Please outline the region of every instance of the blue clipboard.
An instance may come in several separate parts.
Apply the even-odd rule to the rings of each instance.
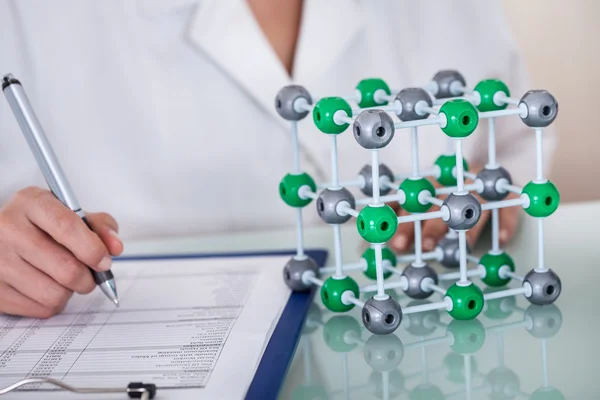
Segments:
[[[316,290],[314,286],[311,291],[304,293],[292,293],[284,309],[268,343],[245,398],[247,400],[262,400],[277,399],[295,352],[309,308],[312,303]],[[275,251],[270,252],[220,253],[214,253],[162,255],[134,256],[123,256],[116,258],[120,260],[143,260],[205,258],[256,257],[267,256],[275,256],[294,255],[296,251]],[[324,266],[327,258],[327,251],[319,248],[314,250],[306,250],[305,254],[313,258],[320,268]]]

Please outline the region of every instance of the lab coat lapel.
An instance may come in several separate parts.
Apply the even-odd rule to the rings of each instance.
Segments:
[[[195,45],[234,80],[257,105],[283,125],[289,126],[275,111],[275,97],[280,88],[291,83],[287,72],[268,42],[245,0],[213,0],[211,1],[200,1],[193,17],[189,31],[189,39]]]
[[[294,80],[301,84],[307,85],[307,89],[319,97],[344,94],[340,93],[320,93],[319,86],[328,75],[335,74],[336,63],[345,52],[352,51],[350,45],[362,28],[364,15],[361,15],[360,5],[354,0],[305,0],[304,4],[301,29],[296,51],[294,70]],[[356,54],[356,62],[360,64],[360,55]],[[352,95],[352,88],[348,88],[349,92],[345,95]]]

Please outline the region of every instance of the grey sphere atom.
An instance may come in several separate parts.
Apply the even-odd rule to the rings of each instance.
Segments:
[[[502,179],[506,180],[508,184],[512,184],[512,179],[510,173],[504,168],[500,166],[496,168],[485,168],[477,174],[476,181],[480,180],[483,185],[483,191],[479,192],[479,195],[486,200],[491,201],[497,201],[505,199],[509,194],[508,190],[501,192],[497,190],[497,183]]]
[[[281,89],[276,96],[275,101],[275,108],[279,115],[283,118],[290,121],[300,121],[308,115],[309,111],[297,112],[294,108],[295,101],[303,97],[309,105],[314,103],[308,91],[304,87],[297,85],[288,85]]]
[[[476,225],[480,218],[482,211],[481,204],[472,193],[460,194],[451,193],[443,202],[442,209],[447,208],[448,212],[448,220],[443,219],[451,229],[458,230],[467,230]]]
[[[548,305],[554,303],[560,295],[562,286],[561,281],[557,274],[550,269],[544,272],[539,272],[533,269],[527,273],[524,278],[524,285],[528,283],[531,287],[532,291],[531,296],[526,297],[532,304],[541,305]]]
[[[390,372],[396,369],[402,361],[404,354],[404,347],[402,341],[395,335],[387,335],[383,336],[373,335],[365,342],[363,351],[365,361],[374,370],[380,372]]]
[[[452,70],[442,70],[435,74],[432,80],[437,83],[438,87],[438,91],[435,97],[439,99],[446,98],[454,97],[457,95],[450,92],[452,91],[450,90],[452,83],[457,81],[461,83],[463,87],[466,86],[466,82],[464,78],[458,71]]]
[[[347,202],[351,208],[356,208],[356,202],[352,193],[345,188],[341,188],[339,189],[324,189],[319,195],[316,201],[316,205],[318,214],[323,221],[329,224],[341,224],[347,222],[351,217],[351,215],[339,215],[336,210],[339,203],[343,202]]]
[[[312,258],[308,257],[297,259],[299,258],[292,257],[286,264],[283,270],[283,275],[286,285],[292,290],[296,292],[304,292],[309,291],[312,285],[304,283],[302,279],[303,274],[307,271],[313,271],[317,277],[318,276],[319,270],[317,263]]]
[[[558,104],[555,98],[546,90],[531,90],[524,94],[520,101],[520,104],[524,104],[528,110],[526,118],[521,117],[522,120],[527,126],[535,128],[541,128],[550,125],[555,119],[558,113]]]
[[[440,319],[440,310],[429,310],[416,313],[411,313],[405,316],[407,320],[406,330],[413,335],[419,337],[424,337],[429,335],[436,331],[439,325]],[[427,304],[431,304],[431,301],[427,300],[413,300],[406,305],[407,308],[410,307]]]
[[[433,103],[429,94],[423,88],[407,88],[400,91],[397,95],[395,100],[401,104],[402,108],[401,113],[397,114],[400,120],[405,121],[419,120],[428,118],[429,114],[427,113],[421,115],[416,112],[415,108],[418,102],[425,102],[430,107],[432,107]]]
[[[395,129],[393,120],[387,113],[381,110],[374,109],[363,111],[357,116],[353,124],[353,133],[356,140],[363,148],[370,149],[379,149],[388,145],[394,136]]]
[[[407,289],[404,291],[407,296],[414,299],[424,299],[432,295],[434,291],[424,291],[421,287],[423,280],[427,278],[431,278],[434,284],[438,285],[438,277],[436,271],[427,264],[418,267],[411,264],[403,269],[402,275],[407,279],[408,285]]]
[[[364,187],[360,189],[364,194],[370,197],[373,196],[373,190],[372,167],[370,164],[366,164],[359,172],[359,176],[363,178],[365,183]],[[387,176],[390,182],[394,182],[394,175],[390,168],[384,164],[379,164],[379,177]],[[380,195],[384,195],[388,194],[392,189],[388,187],[380,187]]]
[[[560,309],[553,304],[552,305],[540,306],[532,304],[525,310],[525,319],[528,323],[527,328],[528,332],[534,337],[540,339],[547,339],[556,335],[559,331],[562,325],[563,318]]]
[[[459,242],[458,237],[451,237],[445,236],[437,243],[436,250],[441,251],[442,257],[439,261],[442,265],[448,268],[455,268],[460,266],[459,257]],[[471,253],[470,247],[467,243],[467,254]]]
[[[402,317],[402,311],[400,306],[396,300],[390,296],[384,300],[378,300],[373,297],[366,302],[362,310],[362,320],[365,327],[371,332],[377,335],[386,335],[395,331],[401,323]]]

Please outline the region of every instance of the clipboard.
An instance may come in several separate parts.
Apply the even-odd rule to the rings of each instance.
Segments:
[[[253,379],[246,394],[245,400],[256,400],[277,399],[297,347],[300,335],[309,309],[317,289],[313,286],[309,292],[303,293],[296,293],[292,292],[266,347]],[[115,260],[153,260],[203,258],[261,257],[268,256],[277,256],[294,255],[295,251],[256,252],[208,253],[190,254],[123,256],[115,258]],[[319,249],[305,250],[305,254],[313,259],[321,269],[324,265],[328,254],[326,250]]]

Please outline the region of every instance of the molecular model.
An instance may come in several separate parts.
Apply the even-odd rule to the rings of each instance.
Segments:
[[[499,80],[490,79],[481,81],[472,89],[467,88],[465,78],[457,71],[445,70],[437,73],[428,85],[393,92],[382,79],[366,79],[359,82],[354,95],[347,97],[326,97],[314,102],[308,91],[299,85],[286,86],[276,95],[275,106],[280,116],[291,122],[293,170],[280,181],[279,194],[287,205],[297,209],[297,252],[284,267],[284,281],[294,291],[309,291],[313,285],[319,286],[321,299],[325,307],[334,312],[346,312],[357,306],[362,308],[362,322],[371,333],[382,335],[392,333],[398,328],[404,315],[436,309],[445,309],[453,319],[468,320],[477,318],[487,300],[523,294],[532,304],[545,305],[555,302],[561,291],[561,279],[544,263],[543,221],[557,209],[560,200],[558,190],[543,174],[542,144],[543,128],[555,121],[559,107],[554,97],[546,90],[530,90],[519,99],[511,97],[508,87]],[[522,188],[513,185],[510,173],[496,162],[494,119],[518,115],[525,124],[533,129],[536,140],[536,177]],[[531,216],[538,219],[538,265],[523,277],[516,275],[513,259],[499,247],[499,208],[521,206]],[[331,137],[331,182],[320,186],[300,168],[297,123],[311,113],[317,129]],[[318,268],[315,262],[304,254],[302,209],[314,200],[319,217],[333,228],[335,267]],[[337,136],[351,126],[356,143],[371,152],[371,164],[363,167],[354,181],[340,182],[338,175]],[[390,143],[396,131],[410,128],[412,147],[412,172],[408,177],[394,175],[386,165],[379,162],[379,151]],[[440,155],[431,171],[420,171],[418,157],[418,126],[437,125],[447,136],[454,153]],[[462,140],[472,134],[482,119],[488,119],[488,163],[477,175],[470,173],[462,154]],[[466,242],[466,232],[478,222],[483,210],[491,210],[492,232],[492,248],[480,260],[472,256]],[[342,265],[341,225],[355,217],[358,234],[371,245],[357,263]],[[395,234],[398,224],[414,222],[415,254],[396,256],[385,244]],[[448,225],[449,231],[433,252],[422,253],[421,221],[440,218]],[[390,288],[400,288],[411,299],[426,299],[436,291],[444,297],[440,302],[403,308],[385,291]],[[486,294],[472,281],[477,276],[488,287],[504,287],[513,279],[520,281],[522,286]],[[346,272],[360,270],[377,284],[361,288]],[[426,263],[435,259],[448,268],[458,267],[459,271],[439,275]],[[399,217],[388,203],[397,202],[410,214]],[[367,198],[355,199],[347,187],[358,186]],[[443,280],[457,280],[447,290],[438,285]],[[361,293],[376,292],[366,303],[359,300]],[[435,178],[442,188],[436,189],[427,176]],[[505,199],[511,191],[521,196],[516,199]],[[482,205],[471,191],[475,192],[487,202]],[[467,260],[478,266],[467,271]],[[321,275],[331,272],[331,276],[322,281]],[[398,262],[410,262],[402,270]],[[429,211],[433,205],[440,207],[440,211]],[[394,275],[400,276],[398,280],[387,280]],[[465,177],[474,181],[465,185]],[[448,195],[444,200],[435,196]]]

